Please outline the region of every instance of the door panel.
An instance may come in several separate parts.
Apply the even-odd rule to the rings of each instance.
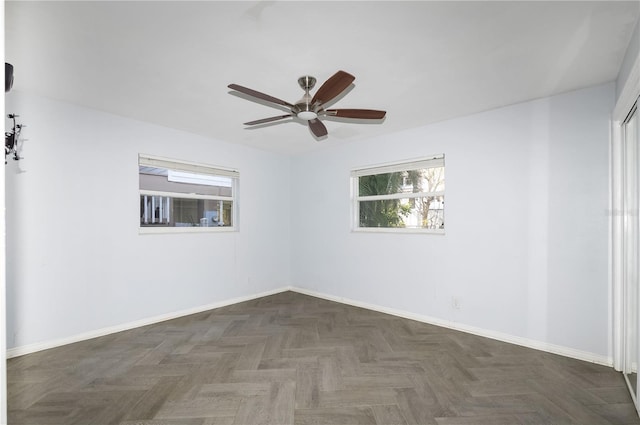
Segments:
[[[638,365],[640,361],[640,315],[638,311],[640,303],[639,274],[640,238],[640,216],[639,212],[640,200],[640,133],[638,113],[636,104],[623,124],[624,186],[623,196],[624,212],[623,232],[624,244],[624,306],[624,346],[623,373],[638,409],[639,404],[638,381]]]

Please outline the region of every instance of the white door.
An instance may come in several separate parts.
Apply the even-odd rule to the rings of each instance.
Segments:
[[[623,357],[623,373],[637,408],[640,413],[640,399],[638,389],[638,366],[640,362],[640,316],[639,312],[640,300],[639,274],[640,238],[640,137],[640,121],[637,102],[623,123],[623,140],[622,152],[624,156],[623,165],[623,262],[623,340],[624,344]]]

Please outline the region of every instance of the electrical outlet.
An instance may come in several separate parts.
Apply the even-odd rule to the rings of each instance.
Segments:
[[[458,297],[454,296],[452,298],[452,308],[456,310],[459,310],[460,308],[460,300]]]

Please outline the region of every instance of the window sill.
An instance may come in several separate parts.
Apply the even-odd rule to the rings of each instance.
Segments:
[[[372,227],[370,228],[358,228],[352,229],[352,233],[384,233],[407,234],[426,234],[441,235],[445,235],[445,229],[429,229],[407,228],[394,228]]]
[[[236,232],[239,230],[235,227],[139,227],[139,234],[143,235],[146,234],[173,234],[196,233],[223,233]]]

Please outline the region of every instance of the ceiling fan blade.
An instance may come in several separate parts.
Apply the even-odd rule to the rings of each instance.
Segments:
[[[332,116],[345,118],[368,119],[381,119],[385,117],[386,111],[379,110],[361,109],[330,109],[325,111],[327,116]]]
[[[288,114],[286,115],[278,116],[252,121],[244,123],[244,125],[249,125],[249,126],[253,125],[262,124],[287,118],[293,116],[292,114]]]
[[[328,133],[327,129],[323,123],[319,120],[317,118],[315,119],[309,120],[308,123],[309,127],[314,135],[319,138],[327,135]]]
[[[328,102],[340,94],[354,81],[355,77],[347,72],[340,70],[327,80],[318,90],[313,97],[311,103],[319,102],[323,104]]]
[[[260,92],[235,84],[231,84],[227,86],[229,88],[262,100],[280,105],[286,106],[293,109],[293,105],[288,102]]]

